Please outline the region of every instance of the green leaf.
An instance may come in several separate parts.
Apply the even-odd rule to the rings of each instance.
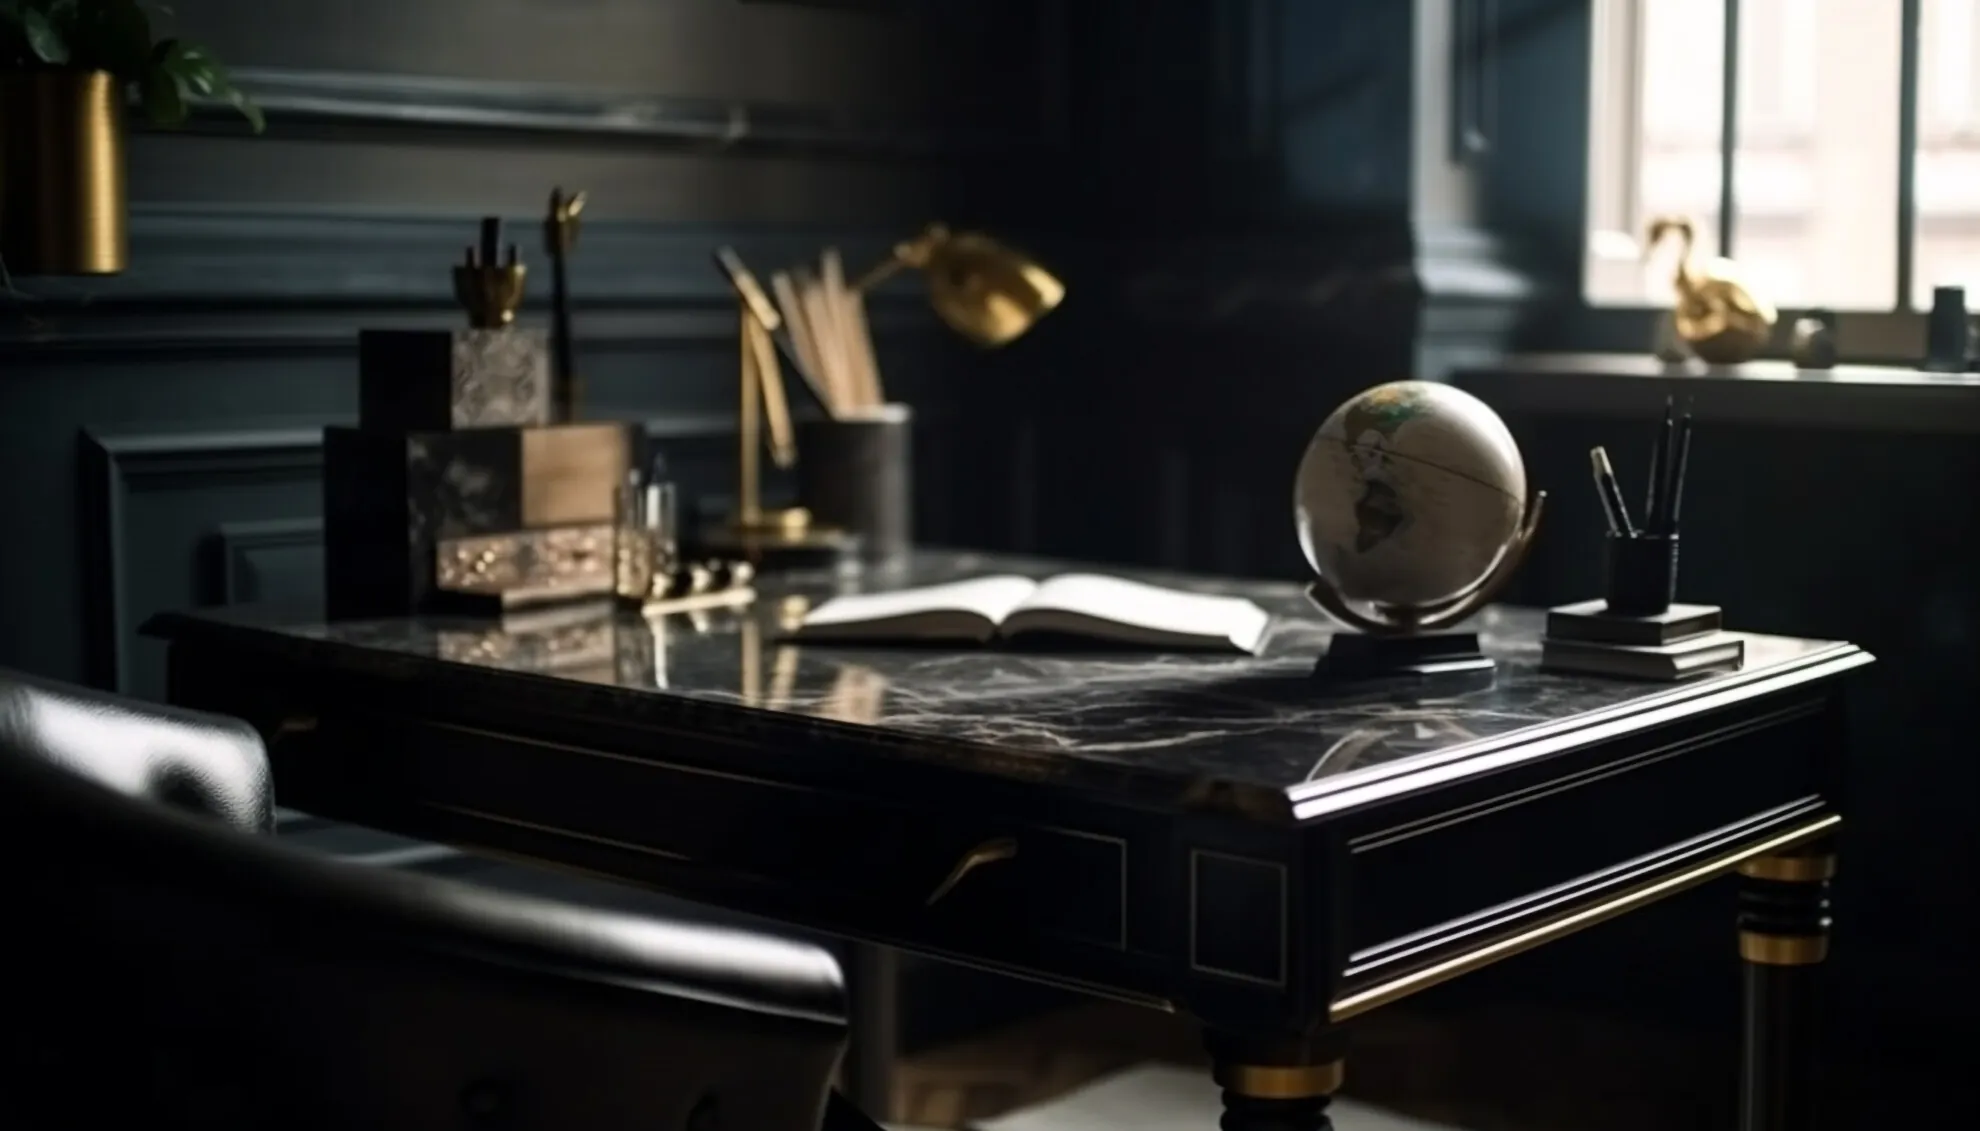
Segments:
[[[154,64],[145,68],[140,84],[141,104],[147,119],[154,124],[171,127],[182,125],[188,117],[188,108],[179,79],[161,64]]]
[[[257,104],[243,92],[229,86],[228,100],[249,123],[253,133],[258,135],[264,132],[266,127],[264,114]]]
[[[173,77],[183,99],[224,102],[236,108],[249,123],[254,132],[261,133],[265,128],[265,120],[258,106],[234,86],[223,65],[205,49],[176,40],[159,45],[164,49],[156,54],[155,65]]]
[[[21,14],[22,27],[30,48],[36,57],[43,62],[54,65],[63,65],[70,61],[69,44],[44,12],[33,9],[24,9]]]

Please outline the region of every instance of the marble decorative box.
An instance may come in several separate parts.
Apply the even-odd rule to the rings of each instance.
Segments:
[[[630,470],[642,466],[644,433],[639,426],[616,422],[534,427],[488,427],[446,431],[391,431],[369,428],[327,427],[324,438],[325,584],[329,616],[339,619],[442,613],[492,613],[535,604],[611,594],[614,586],[613,543],[616,497]]]
[[[505,326],[443,330],[364,330],[360,332],[360,427],[373,430],[421,431],[546,425],[552,417],[547,341],[543,332]]]

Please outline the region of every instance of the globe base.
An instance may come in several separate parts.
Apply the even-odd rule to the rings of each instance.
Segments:
[[[1340,684],[1397,681],[1434,684],[1437,690],[1469,690],[1492,685],[1495,662],[1482,653],[1477,632],[1459,631],[1398,635],[1373,635],[1344,631],[1336,634],[1312,672],[1317,682]]]

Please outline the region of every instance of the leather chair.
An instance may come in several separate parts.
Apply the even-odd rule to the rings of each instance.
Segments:
[[[845,1042],[844,991],[838,964],[822,949],[741,931],[660,921],[500,893],[425,875],[337,864],[259,836],[273,821],[268,766],[259,736],[241,721],[144,704],[0,670],[0,847],[5,849],[9,1002],[0,1012],[0,1124],[23,1127],[312,1128],[760,1131],[874,1126],[830,1090]]]

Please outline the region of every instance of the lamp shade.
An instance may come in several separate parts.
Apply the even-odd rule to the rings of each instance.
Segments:
[[[930,226],[919,237],[897,246],[893,254],[858,283],[855,289],[865,291],[904,267],[917,269],[926,275],[931,304],[940,318],[959,334],[984,347],[1001,346],[1027,332],[1037,320],[1057,306],[1065,295],[1064,285],[1041,265],[979,233],[953,233],[940,224]]]

